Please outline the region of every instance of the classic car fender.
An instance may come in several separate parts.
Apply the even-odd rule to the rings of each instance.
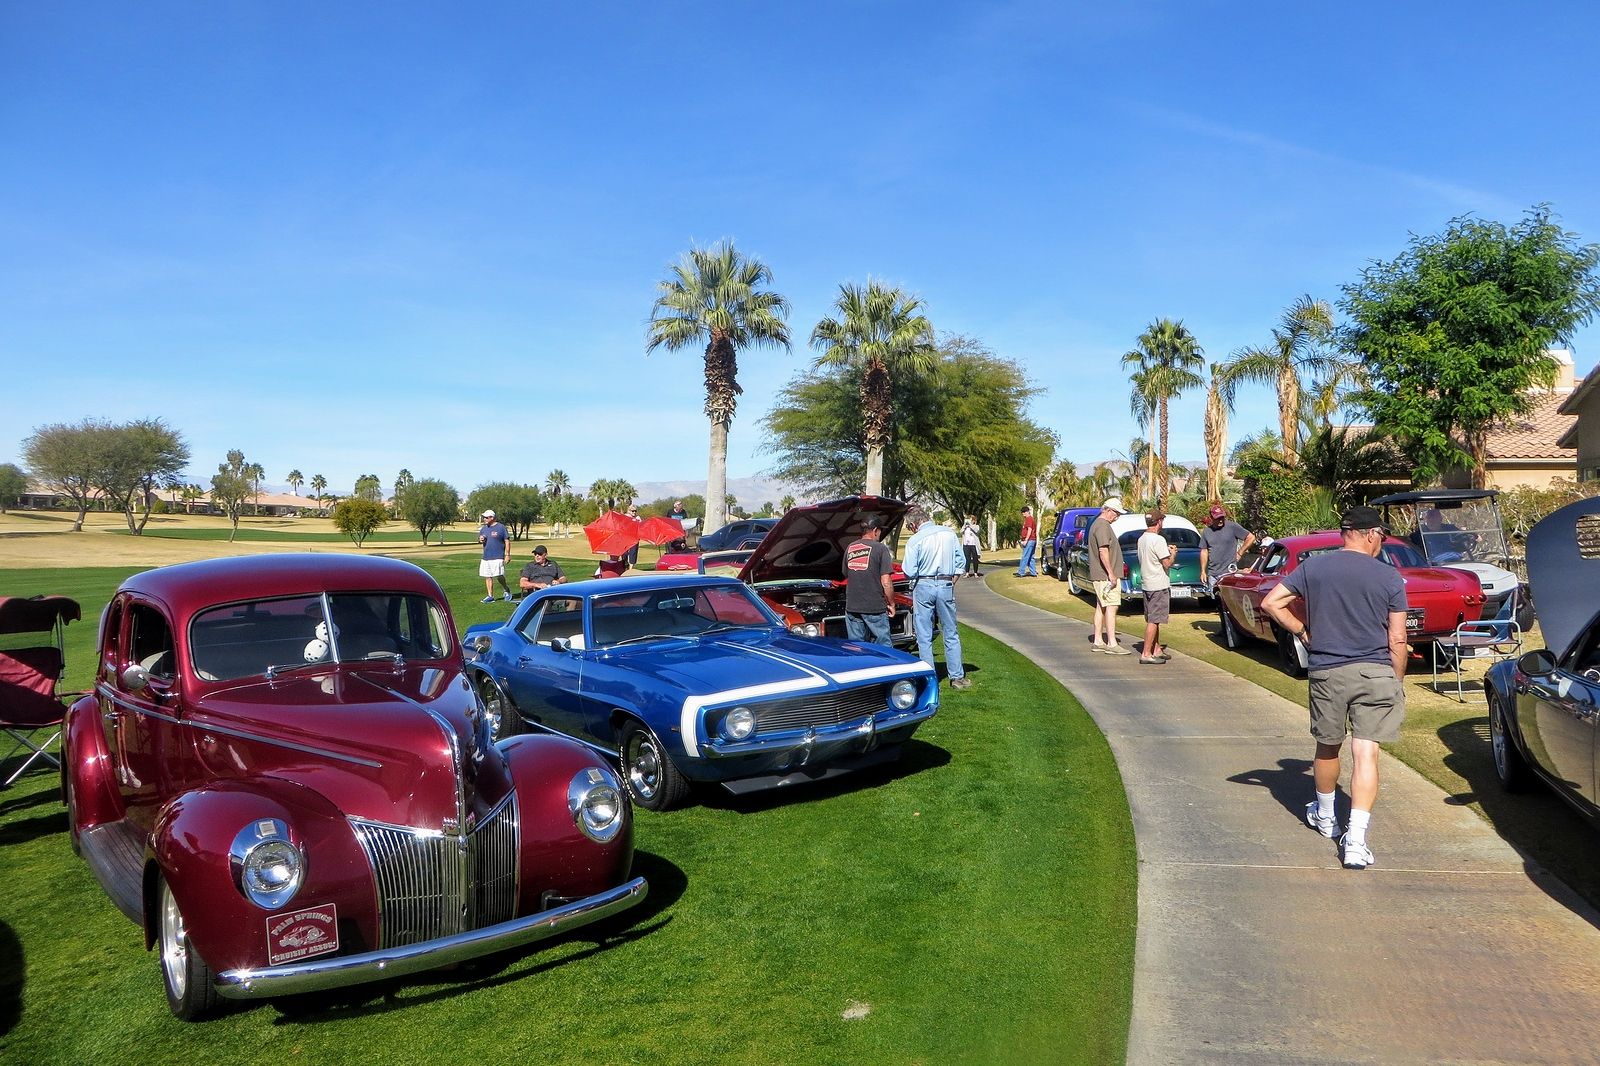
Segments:
[[[626,791],[612,767],[576,741],[548,734],[524,734],[500,742],[518,798],[521,844],[519,879],[521,901],[518,913],[532,913],[556,904],[603,892],[627,879],[633,858],[632,818]],[[576,778],[594,785],[597,776],[616,789],[624,811],[622,828],[608,841],[596,841],[580,831],[568,798]]]
[[[1503,660],[1493,664],[1484,676],[1483,684],[1486,696],[1499,698],[1508,735],[1512,737],[1520,750],[1526,753],[1526,747],[1518,718],[1518,708],[1516,696],[1516,685],[1517,665],[1515,660]]]
[[[269,930],[274,920],[309,910],[331,915],[332,942],[322,941],[321,952],[362,951],[377,946],[376,899],[371,869],[348,821],[332,804],[314,790],[278,777],[215,784],[176,797],[160,811],[151,834],[152,858],[146,865],[144,886],[145,936],[147,949],[158,936],[156,874],[164,875],[184,917],[187,935],[197,952],[216,971],[266,966],[277,960],[269,958]],[[229,854],[241,831],[271,819],[281,823],[304,859],[303,883],[291,898],[272,910],[258,906],[242,893]]]
[[[105,744],[105,737],[100,725],[98,701],[88,694],[74,703],[67,711],[62,737],[62,775],[71,833],[120,820],[124,815],[124,806],[116,786],[114,765]]]

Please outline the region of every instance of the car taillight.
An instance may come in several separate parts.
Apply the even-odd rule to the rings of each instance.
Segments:
[[[1122,578],[1125,580],[1130,578],[1131,574],[1129,565],[1125,561],[1122,571]]]

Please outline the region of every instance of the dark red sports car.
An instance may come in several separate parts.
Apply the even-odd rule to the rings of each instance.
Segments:
[[[1277,626],[1259,607],[1270,590],[1312,555],[1341,549],[1342,536],[1336,529],[1277,539],[1262,549],[1248,568],[1229,573],[1215,583],[1224,642],[1230,648],[1237,648],[1246,636],[1277,644],[1290,674],[1303,677],[1307,661],[1304,645]],[[1406,586],[1408,638],[1421,642],[1451,633],[1461,622],[1478,620],[1485,600],[1477,577],[1469,571],[1428,565],[1415,548],[1399,538],[1387,537],[1380,551],[1379,559],[1398,568]]]

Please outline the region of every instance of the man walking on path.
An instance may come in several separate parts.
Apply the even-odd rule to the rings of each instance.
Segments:
[[[876,514],[864,518],[862,534],[845,548],[843,565],[846,588],[845,606],[847,636],[854,641],[870,641],[891,647],[890,620],[895,612],[892,579],[893,560],[887,546],[882,543],[881,520]]]
[[[1403,679],[1407,662],[1405,587],[1396,568],[1376,560],[1385,535],[1379,510],[1363,505],[1347,509],[1341,521],[1342,549],[1309,558],[1266,596],[1261,607],[1278,626],[1303,640],[1309,651],[1309,712],[1316,749],[1313,768],[1315,799],[1306,805],[1306,822],[1329,839],[1338,834],[1334,803],[1343,741],[1349,734],[1353,760],[1350,821],[1340,842],[1344,867],[1361,869],[1375,862],[1366,838],[1379,786],[1379,744],[1397,740],[1404,717]],[[1295,599],[1303,601],[1304,623],[1294,606]]]
[[[934,666],[932,638],[935,616],[943,635],[947,672],[952,688],[965,689],[973,684],[965,675],[956,616],[954,581],[962,569],[963,555],[956,533],[947,527],[930,522],[927,513],[917,506],[906,512],[905,522],[912,535],[906,545],[903,570],[912,579],[913,623],[920,659]]]
[[[1025,506],[1021,509],[1022,523],[1020,539],[1022,552],[1016,577],[1038,577],[1035,563],[1035,557],[1037,549],[1037,523],[1030,507]]]
[[[486,510],[481,514],[482,524],[477,534],[483,548],[480,564],[480,576],[485,579],[486,595],[482,603],[494,603],[494,581],[498,581],[504,593],[502,598],[506,601],[512,601],[514,597],[505,576],[507,561],[509,557],[509,534],[506,526],[498,522],[494,510]]]
[[[1119,496],[1104,500],[1100,513],[1090,527],[1085,539],[1089,555],[1089,575],[1096,598],[1093,619],[1092,648],[1098,651],[1121,655],[1132,653],[1120,645],[1116,636],[1115,619],[1121,599],[1120,580],[1121,550],[1111,524],[1114,520],[1126,512]]]
[[[1146,625],[1140,664],[1162,665],[1172,657],[1159,643],[1159,626],[1168,621],[1170,610],[1170,570],[1176,560],[1177,549],[1166,541],[1160,531],[1166,514],[1158,509],[1146,514],[1146,531],[1137,541],[1137,555],[1140,567]]]
[[[1211,586],[1237,564],[1238,559],[1256,543],[1255,535],[1230,518],[1222,505],[1215,505],[1210,509],[1207,525],[1201,533],[1200,567],[1202,580]]]

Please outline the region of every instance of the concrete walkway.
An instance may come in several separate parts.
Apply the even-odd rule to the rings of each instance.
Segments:
[[[1378,862],[1366,871],[1343,870],[1335,847],[1300,821],[1311,791],[1305,709],[1180,653],[1160,668],[1088,650],[1089,626],[1004,598],[977,581],[959,583],[960,619],[1028,655],[1082,701],[1110,743],[1125,782],[1139,854],[1138,928],[1129,1063],[1258,1062],[1485,1063],[1600,1062],[1600,917],[1560,883],[1529,864],[1482,819],[1393,758],[1383,757],[1381,794],[1369,838]],[[1341,822],[1348,811],[1348,773],[1338,798]],[[980,687],[983,664],[967,655]]]

